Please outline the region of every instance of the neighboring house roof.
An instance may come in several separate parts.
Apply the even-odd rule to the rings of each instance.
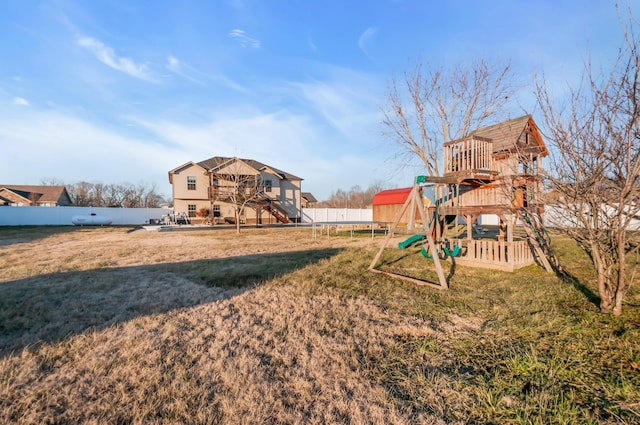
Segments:
[[[309,192],[302,192],[301,195],[308,203],[316,203],[318,202],[316,198]]]
[[[302,180],[301,178],[294,175],[257,161],[250,159],[227,157],[220,157],[216,156],[197,163],[200,166],[209,171],[213,170],[233,160],[239,160],[245,163],[251,167],[259,171],[267,171],[279,176],[281,179],[292,180]]]
[[[403,188],[384,190],[375,194],[371,205],[379,205],[402,204],[405,202],[412,190],[412,186],[407,188]]]
[[[15,202],[16,197],[24,200],[27,205],[34,205],[48,203],[59,205],[72,205],[71,199],[65,187],[63,186],[48,186],[26,185],[4,185],[0,184],[0,203],[8,203]]]
[[[476,130],[470,133],[469,136],[476,136],[493,141],[493,152],[508,151],[515,147],[517,143],[522,141],[522,137],[527,130],[533,137],[543,155],[548,155],[546,147],[542,139],[538,129],[531,115],[524,115],[524,116],[499,123]]]

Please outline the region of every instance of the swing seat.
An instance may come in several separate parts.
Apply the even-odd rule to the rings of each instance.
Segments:
[[[446,247],[443,247],[443,250],[446,256],[451,257],[457,257],[460,255],[461,251],[460,246],[456,245],[457,246],[454,246],[453,250],[449,251]]]
[[[448,252],[445,247],[442,252],[440,250],[436,249],[436,255],[441,259],[446,259],[446,258],[449,254],[446,253]],[[427,249],[423,246],[420,251],[422,255],[426,258],[430,259],[434,258],[432,256]]]
[[[440,251],[436,249],[436,254],[443,259],[450,257],[456,257],[460,256],[461,252],[460,246],[457,245],[450,251],[447,247],[443,246],[442,249],[442,256],[440,256]],[[420,251],[424,257],[429,259],[433,258],[424,245]]]
[[[434,258],[429,254],[429,253],[427,249],[423,246],[420,251],[423,256],[424,257],[430,259]],[[438,250],[436,250],[436,254],[438,254]]]

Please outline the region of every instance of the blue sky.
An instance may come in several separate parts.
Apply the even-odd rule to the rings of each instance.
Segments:
[[[201,161],[214,156],[237,156],[255,159],[304,178],[303,189],[324,200],[335,190],[383,182],[390,187],[410,185],[419,168],[402,167],[390,160],[395,148],[382,134],[381,114],[389,81],[411,67],[412,63],[452,64],[479,57],[498,64],[511,63],[519,86],[512,115],[537,114],[531,88],[534,74],[544,72],[551,87],[559,89],[578,80],[588,50],[595,65],[607,67],[622,41],[613,1],[600,0],[485,1],[371,0],[367,1],[241,0],[81,0],[1,0],[0,15],[0,184],[40,184],[45,178],[74,182],[153,184],[160,193],[171,196],[167,172],[188,161]],[[632,0],[636,15],[640,17],[640,1]]]

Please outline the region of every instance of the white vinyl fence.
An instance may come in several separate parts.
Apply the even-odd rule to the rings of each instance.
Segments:
[[[373,209],[360,209],[338,208],[304,208],[302,211],[302,217],[301,221],[304,223],[340,222],[369,222],[373,221]]]
[[[157,219],[160,220],[163,216],[173,212],[173,210],[168,208],[109,208],[87,207],[65,207],[61,206],[51,207],[37,207],[25,206],[13,207],[7,206],[5,207],[0,207],[0,226],[43,225],[73,225],[72,220],[73,216],[90,216],[93,214],[100,217],[110,217],[113,225],[138,225],[149,224],[151,220]]]
[[[570,210],[568,211],[562,206],[553,205],[545,207],[545,213],[544,217],[545,225],[549,227],[574,227],[581,226],[579,225],[575,216],[577,206],[569,206]],[[626,208],[629,219],[627,230],[635,231],[640,230],[640,218],[637,214],[637,208]],[[609,215],[609,219],[615,215],[617,211],[616,209],[605,205],[602,205],[599,211],[600,214]],[[602,225],[606,225],[606,221],[603,221]],[[584,213],[587,214],[586,210]]]

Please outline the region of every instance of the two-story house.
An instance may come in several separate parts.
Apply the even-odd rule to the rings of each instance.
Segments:
[[[233,157],[220,157],[216,156],[197,163],[190,161],[168,172],[169,181],[172,185],[174,212],[178,214],[186,214],[192,222],[209,222],[218,223],[235,221],[236,212],[241,223],[251,224],[286,223],[299,221],[301,216],[301,178],[276,168],[251,159],[244,159]],[[201,212],[206,210],[207,214],[203,218]]]

